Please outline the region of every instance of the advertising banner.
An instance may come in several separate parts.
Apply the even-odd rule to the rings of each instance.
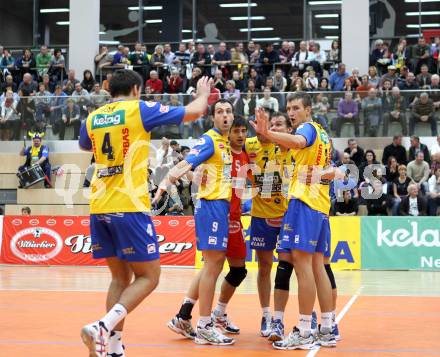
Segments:
[[[361,226],[362,244],[362,268],[366,269],[401,270],[409,269],[422,270],[440,270],[440,219],[437,217],[419,217],[415,218],[403,217],[363,217]]]
[[[1,251],[2,244],[3,232],[3,220],[4,216],[0,216],[0,253]]]
[[[360,231],[360,217],[330,217],[331,235],[331,257],[332,269],[337,270],[355,270],[361,268],[361,254]],[[250,249],[250,226],[251,216],[243,216],[242,221],[247,249],[246,268],[258,268],[258,263],[255,251]],[[203,263],[201,251],[197,251],[196,260],[196,267],[201,267]],[[276,253],[273,261],[277,261]]]
[[[60,216],[56,217],[44,216],[33,216],[29,217],[17,216],[8,216],[4,218],[3,237],[3,243],[0,258],[0,263],[13,264],[46,265],[65,265],[80,266],[105,265],[105,260],[96,260],[92,258],[89,222],[89,216]],[[173,217],[169,216],[153,220],[158,238],[161,257],[161,265],[194,266],[195,254],[195,244],[194,221],[192,217]]]

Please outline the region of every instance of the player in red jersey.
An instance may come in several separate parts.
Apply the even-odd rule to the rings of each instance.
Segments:
[[[212,314],[212,319],[216,327],[224,333],[239,334],[240,329],[232,324],[228,318],[226,312],[226,307],[233,295],[236,289],[246,277],[247,273],[245,266],[246,250],[246,246],[241,223],[241,194],[245,187],[245,183],[247,176],[247,170],[246,166],[249,162],[247,154],[242,149],[246,139],[248,126],[246,121],[241,118],[235,118],[230,129],[229,139],[233,158],[231,174],[233,181],[233,189],[230,207],[230,224],[227,250],[226,255],[230,269],[222,284],[219,300]],[[170,320],[167,325],[173,331],[191,339],[195,339],[195,333],[191,323],[191,315],[194,305],[198,299],[199,289],[199,279],[194,279],[192,283],[177,315]]]

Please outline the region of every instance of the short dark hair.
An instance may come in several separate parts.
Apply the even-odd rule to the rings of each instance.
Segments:
[[[248,131],[248,122],[243,116],[239,115],[236,115],[234,119],[231,126],[231,129],[235,127],[245,127]]]
[[[231,106],[233,113],[234,111],[234,107],[231,101],[222,98],[218,100],[213,104],[212,103],[211,110],[211,115],[214,115],[215,111],[215,109],[218,104],[227,103]]]
[[[170,143],[170,145],[179,145],[179,143],[175,140],[171,140]]]
[[[393,141],[397,139],[402,138],[402,135],[394,135],[393,137]]]
[[[30,215],[31,214],[31,210],[30,207],[26,206],[24,207],[22,207],[21,212],[25,211],[27,213]]]
[[[123,95],[128,96],[132,90],[136,85],[140,89],[142,85],[142,79],[140,75],[136,72],[132,70],[121,69],[114,72],[109,84],[110,93],[112,97]]]
[[[311,97],[308,93],[304,92],[296,92],[292,93],[289,93],[287,97],[287,102],[289,102],[295,100],[301,100],[302,104],[303,104],[304,108],[313,106],[312,105],[312,101]]]
[[[287,114],[283,112],[276,111],[272,113],[271,114],[270,119],[272,119],[276,117],[283,117],[285,119],[285,123],[287,128],[292,128],[292,124],[290,119]]]

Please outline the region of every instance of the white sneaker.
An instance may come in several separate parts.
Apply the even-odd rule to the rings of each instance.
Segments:
[[[192,320],[185,320],[179,317],[175,316],[167,323],[167,327],[171,329],[173,331],[184,336],[185,337],[194,340],[196,334],[192,326],[191,321]]]
[[[227,317],[227,313],[222,316],[218,316],[213,312],[211,316],[214,324],[214,327],[221,331],[223,333],[235,334],[239,334],[240,332],[240,328],[234,325],[231,320]]]
[[[115,332],[113,330],[110,335],[107,351],[107,357],[125,357],[125,346],[122,344],[121,337],[117,336]]]
[[[197,326],[197,334],[195,338],[195,343],[199,344],[224,345],[230,345],[236,342],[234,339],[224,336],[220,331],[215,328],[212,322],[208,324],[203,328]]]
[[[97,321],[93,323],[85,326],[81,330],[80,334],[83,342],[89,350],[89,357],[107,357],[106,349],[109,341],[110,333],[102,321]]]
[[[298,349],[303,350],[309,350],[315,347],[315,340],[312,334],[306,338],[301,336],[298,329],[295,327],[292,332],[289,333],[289,335],[280,341],[273,342],[272,346],[276,349],[285,350],[294,350]]]

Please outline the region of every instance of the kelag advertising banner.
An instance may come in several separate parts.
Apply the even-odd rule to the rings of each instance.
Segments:
[[[46,265],[65,265],[80,266],[105,265],[105,260],[96,260],[92,258],[89,222],[89,216],[60,216],[56,217],[40,216],[25,217],[21,216],[8,216],[4,218],[3,241],[0,259],[0,263],[13,264]],[[160,220],[156,219],[153,220],[158,237],[161,260],[162,265],[194,266],[195,254],[195,245],[194,222],[193,217],[160,217]]]
[[[367,269],[380,269],[389,270],[404,269],[425,270],[440,270],[440,217],[420,217],[416,218],[402,217],[362,217],[361,229],[362,253],[362,268]]]

